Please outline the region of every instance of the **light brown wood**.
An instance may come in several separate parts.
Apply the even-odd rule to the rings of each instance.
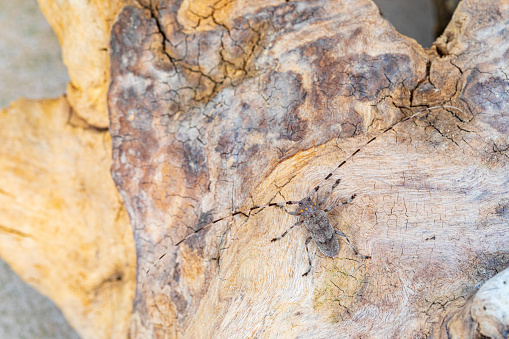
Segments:
[[[107,130],[103,130],[87,125],[84,120],[76,116],[64,97],[37,101],[21,99],[0,111],[0,134],[2,141],[0,149],[0,254],[16,273],[41,293],[52,299],[78,334],[84,338],[126,338],[131,314],[136,262],[134,245],[128,217],[109,173],[111,162],[111,140]]]
[[[108,51],[111,27],[117,15],[127,1],[117,0],[73,1],[44,0],[37,0],[38,5],[58,37],[62,50],[62,59],[67,68],[70,80],[66,90],[67,101],[79,116],[86,120],[89,125],[101,128],[107,128],[109,123],[106,99],[109,83],[109,56]]]
[[[442,323],[441,338],[491,338],[502,339],[507,337],[507,331],[509,308],[508,298],[509,292],[509,268],[499,273],[485,283],[477,292],[460,310],[453,314]]]
[[[385,21],[371,1],[251,1],[223,2],[195,0],[124,8],[113,28],[109,101],[113,141],[113,175],[131,217],[138,249],[138,283],[158,256],[168,253],[147,275],[143,288],[137,287],[131,337],[183,338],[418,337],[439,336],[444,319],[461,308],[484,281],[507,266],[508,142],[508,68],[507,11],[502,2],[463,1],[445,33],[429,51],[398,33]],[[289,228],[297,219],[275,208],[218,224],[174,248],[175,243],[200,225],[238,209],[283,199],[300,200],[344,159],[382,129],[427,106],[450,105],[463,110],[438,109],[403,124],[373,142],[334,175],[343,179],[330,201],[339,201],[357,193],[356,200],[328,215],[333,224],[348,235],[359,251],[372,257],[369,261],[356,258],[343,241],[338,258],[326,258],[310,243],[313,266],[310,276],[302,277],[308,266],[304,244],[308,235],[304,228],[296,228],[280,242],[269,241]]]
[[[16,153],[11,145],[3,150],[2,221],[0,253],[18,273],[54,300],[84,338],[124,337],[130,320],[130,338],[323,338],[404,338],[493,335],[507,319],[492,286],[503,292],[498,273],[508,266],[508,77],[507,5],[503,2],[462,1],[449,27],[431,50],[424,50],[414,41],[395,32],[370,1],[228,1],[134,2],[76,2],[68,5],[39,0],[61,40],[72,81],[69,98],[37,103],[23,101],[2,112],[4,140],[32,151]],[[338,171],[318,193],[323,194],[337,177],[343,180],[330,199],[331,203],[358,194],[354,201],[329,213],[329,218],[369,260],[356,258],[343,240],[338,258],[325,258],[311,241],[312,270],[307,278],[306,229],[296,228],[279,242],[271,242],[297,220],[275,207],[220,223],[175,248],[175,243],[200,225],[238,209],[274,201],[301,199],[345,158],[386,127],[428,106],[454,106],[463,110],[437,109],[401,124],[369,145]],[[138,260],[138,284],[131,321],[129,317],[133,285],[133,251],[126,217],[110,180],[105,88],[111,83],[108,98],[113,149],[112,173],[134,231]],[[15,168],[34,174],[42,162],[43,189]],[[141,288],[145,270],[163,253],[167,255],[153,268]],[[46,227],[32,220],[31,207],[49,212],[35,215]],[[84,220],[99,220],[91,230]],[[17,177],[19,190],[7,183]],[[25,204],[12,211],[17,198]],[[110,63],[104,55],[109,40]],[[47,239],[38,248],[33,239]]]
[[[128,216],[111,177],[111,140],[108,130],[109,122],[106,103],[106,94],[109,83],[109,33],[114,19],[119,10],[120,1],[68,1],[38,0],[39,5],[58,36],[62,47],[63,58],[71,79],[66,95],[56,99],[36,100],[19,99],[0,111],[0,256],[30,285],[54,301],[69,322],[83,338],[127,338],[134,294],[136,261],[134,242]],[[33,81],[45,83],[46,79],[33,78]]]

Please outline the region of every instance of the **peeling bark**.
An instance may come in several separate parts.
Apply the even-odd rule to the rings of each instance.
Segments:
[[[446,31],[431,50],[424,50],[414,41],[397,33],[381,16],[371,1],[236,2],[188,1],[139,3],[140,7],[125,7],[118,17],[111,36],[111,84],[108,97],[113,145],[112,175],[121,194],[133,226],[138,256],[138,283],[147,269],[162,253],[168,253],[137,289],[131,331],[132,338],[337,337],[416,337],[439,336],[446,317],[461,309],[487,279],[508,266],[508,132],[508,13],[501,2],[462,1]],[[330,201],[340,201],[356,193],[358,198],[328,215],[333,225],[347,234],[360,252],[371,256],[370,261],[356,258],[343,241],[337,258],[324,257],[311,242],[310,249],[313,267],[309,276],[302,277],[308,261],[304,244],[308,234],[300,227],[278,242],[269,241],[289,228],[297,219],[275,208],[222,222],[175,247],[175,243],[198,226],[237,210],[272,201],[301,200],[348,155],[384,128],[425,107],[450,104],[463,110],[437,109],[405,123],[373,142],[336,173],[324,190],[340,177],[342,181]]]

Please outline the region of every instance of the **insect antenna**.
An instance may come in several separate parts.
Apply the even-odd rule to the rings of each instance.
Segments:
[[[385,129],[377,135],[368,140],[367,142],[357,149],[345,159],[331,172],[304,198],[300,201],[288,201],[277,203],[270,203],[262,205],[254,206],[248,209],[236,211],[233,213],[215,220],[199,228],[176,243],[175,246],[179,245],[197,233],[201,232],[203,230],[212,226],[220,221],[229,219],[241,214],[248,215],[255,210],[275,206],[284,208],[285,205],[299,204],[303,200],[308,199],[319,190],[322,185],[340,168],[364,148],[374,141],[380,136],[393,129],[398,125],[407,121],[415,117],[424,112],[439,108],[448,108],[455,109],[464,113],[464,111],[457,107],[444,105],[445,106],[435,106],[426,108],[395,123]],[[141,283],[141,289],[143,286],[144,281],[151,269],[170,252],[165,252],[147,269]]]
[[[257,209],[262,209],[268,207],[277,206],[282,207],[286,205],[298,204],[300,201],[284,201],[286,202],[275,203],[271,203],[263,205],[254,206],[248,209],[244,210],[235,211],[235,212],[231,214],[215,220],[205,225],[200,227],[193,232],[176,243],[175,246],[177,246],[195,234],[201,231],[214,225],[214,224],[223,220],[231,218],[237,215],[242,214],[246,215],[246,214],[250,215],[251,212]]]
[[[183,238],[174,245],[179,246],[180,244],[201,231],[212,226],[220,221],[229,219],[234,217],[239,214],[250,215],[254,210],[261,209],[259,210],[269,207],[275,206],[282,207],[286,205],[299,204],[300,201],[284,201],[286,202],[272,203],[267,204],[254,206],[248,209],[235,211],[235,212],[226,216],[217,219],[205,225],[200,227],[195,230],[190,234]],[[141,289],[143,286],[144,281],[151,269],[170,252],[165,252],[147,269],[141,283]]]
[[[448,108],[455,109],[464,113],[464,111],[457,107],[444,105],[445,106],[437,106],[429,107],[411,115],[393,124],[385,129],[377,135],[373,137],[367,142],[357,149],[349,156],[345,159],[331,172],[316,186],[314,188],[309,194],[306,198],[310,198],[313,194],[317,192],[324,183],[340,168],[358,153],[364,148],[381,136],[387,132],[393,129],[398,125],[407,121],[415,117],[424,112],[430,111],[434,109],[441,108]]]

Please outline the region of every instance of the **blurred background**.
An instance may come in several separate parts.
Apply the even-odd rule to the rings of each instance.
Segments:
[[[36,0],[0,0],[0,107],[4,108],[12,101],[20,97],[37,99],[42,98],[57,97],[64,93],[69,80],[66,69],[62,61],[59,43],[57,38],[41,13],[37,4]],[[36,338],[47,339],[80,338],[67,323],[59,309],[50,300],[33,289],[19,278],[8,266],[5,262],[0,260],[0,339]]]
[[[57,38],[39,10],[36,0],[0,0],[0,109],[8,106],[10,102],[20,97],[34,99],[58,97],[64,93],[69,80],[66,69],[62,61],[60,48]],[[35,338],[80,338],[67,323],[59,309],[48,299],[34,290],[25,283],[0,259],[0,339]],[[430,47],[435,39],[445,28],[459,0],[374,0],[384,17],[391,22],[400,33],[415,39],[425,47]]]

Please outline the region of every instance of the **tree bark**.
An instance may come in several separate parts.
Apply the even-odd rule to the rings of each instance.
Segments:
[[[140,7],[125,7],[113,27],[111,41],[111,83],[108,98],[113,149],[112,174],[130,216],[138,253],[138,282],[131,331],[132,338],[360,337],[401,338],[448,335],[445,321],[462,308],[485,281],[508,266],[508,135],[509,131],[507,11],[503,2],[462,1],[446,31],[429,51],[394,31],[371,1],[186,1],[178,2],[139,1]],[[342,201],[356,193],[355,200],[327,214],[333,226],[346,233],[359,252],[372,257],[366,260],[356,257],[342,239],[338,258],[323,256],[312,241],[308,246],[313,268],[308,276],[301,276],[309,266],[305,242],[309,234],[303,227],[295,228],[280,241],[271,242],[299,219],[275,207],[222,221],[175,247],[176,243],[199,226],[237,210],[270,202],[302,199],[349,155],[376,135],[380,136],[336,172],[317,193],[322,197],[337,178],[342,181],[329,199],[330,203]],[[380,135],[381,130],[427,107],[444,105],[458,107],[431,110],[397,126],[393,131]],[[145,276],[145,271],[165,252],[166,256]]]

